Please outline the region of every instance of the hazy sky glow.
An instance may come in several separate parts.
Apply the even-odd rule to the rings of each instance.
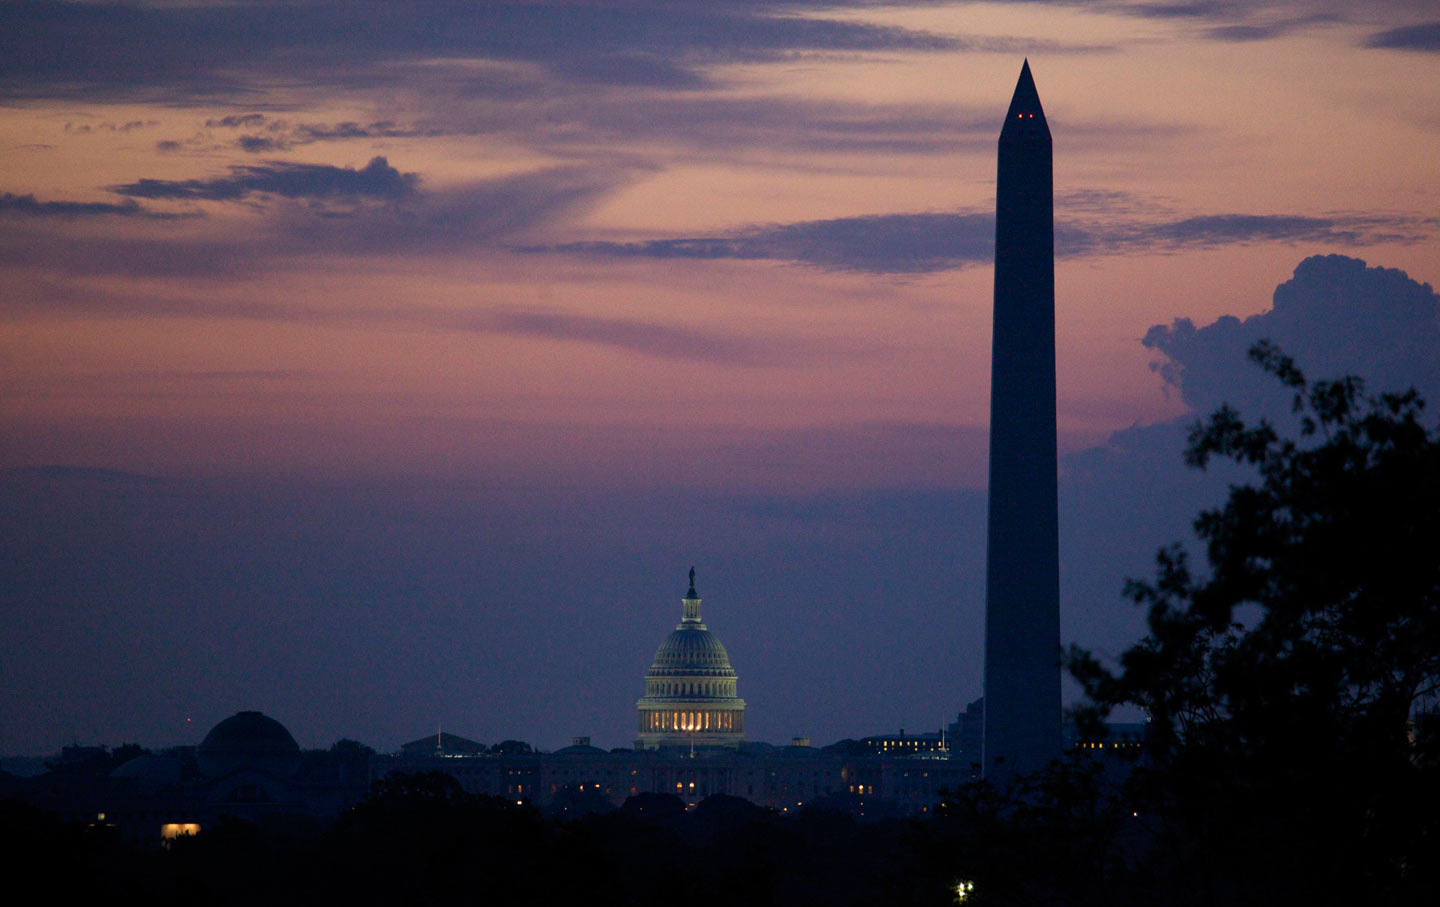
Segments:
[[[1136,449],[1178,465],[1178,420],[1219,402],[1213,391],[1250,378],[1231,338],[1276,327],[1318,369],[1373,366],[1372,381],[1434,382],[1435,295],[1410,283],[1440,280],[1440,18],[1432,1],[876,3],[728,0],[347,3],[194,3],[0,3],[0,468],[0,614],[6,626],[0,753],[43,751],[71,741],[183,743],[241,707],[273,713],[310,746],[350,734],[382,748],[445,727],[487,741],[518,735],[549,748],[589,732],[605,747],[629,743],[644,667],[678,612],[687,567],[697,565],[707,620],[731,649],[756,738],[831,740],[900,727],[931,730],[979,693],[995,139],[1023,57],[1029,57],[1055,140],[1060,433],[1065,463],[1065,640],[1116,650],[1138,624],[1117,590],[1204,496],[1125,477]],[[1297,276],[1289,314],[1204,334],[1220,316],[1256,317],[1306,256],[1337,253],[1409,275],[1342,269]],[[1383,300],[1383,284],[1411,301],[1383,325],[1345,308],[1310,317],[1307,299]],[[1151,333],[1182,318],[1203,335]]]

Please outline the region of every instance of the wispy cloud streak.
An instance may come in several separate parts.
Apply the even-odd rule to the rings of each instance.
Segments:
[[[1440,52],[1440,21],[1397,28],[1381,32],[1369,37],[1366,42],[1366,46],[1377,48],[1427,51],[1432,52]]]
[[[409,254],[440,255],[475,252],[527,234],[584,209],[647,168],[627,162],[593,166],[556,167],[439,189],[414,188],[410,175],[373,164],[362,171],[308,164],[306,170],[237,167],[227,176],[206,180],[144,180],[122,188],[159,201],[189,202],[185,211],[156,212],[129,198],[116,202],[44,202],[27,195],[0,194],[0,265],[48,268],[56,275],[101,275],[230,279],[265,271],[279,271],[321,252],[342,257]],[[153,221],[195,220],[213,225],[209,230],[152,229],[96,230],[78,234],[63,230],[63,221],[82,217],[96,219],[112,216]],[[261,216],[229,221],[220,207],[241,200]],[[372,195],[336,195],[337,191],[356,190],[357,184]]]
[[[272,161],[262,165],[233,165],[228,176],[207,179],[167,180],[147,178],[111,188],[118,194],[137,198],[224,201],[240,200],[255,194],[266,194],[289,198],[368,197],[386,199],[398,199],[414,191],[418,183],[418,174],[403,173],[390,166],[386,158],[377,156],[360,170],[324,165]]]
[[[906,28],[783,13],[812,12],[835,3],[675,2],[671,0],[617,4],[526,2],[490,3],[417,2],[400,5],[371,0],[317,1],[277,4],[100,5],[51,2],[0,4],[0,93],[25,96],[74,95],[100,97],[161,90],[176,99],[243,93],[246,83],[260,75],[284,72],[307,79],[372,79],[389,64],[465,57],[539,64],[561,81],[691,88],[706,83],[701,68],[711,63],[776,60],[796,51],[866,52],[904,50],[936,51],[957,49],[955,38]]]
[[[106,216],[168,218],[172,215],[150,211],[131,199],[116,203],[104,202],[41,201],[31,194],[19,195],[0,191],[0,215],[8,214],[44,218],[70,218]]]
[[[545,247],[525,247],[528,252],[556,252],[607,257],[785,260],[831,269],[900,274],[931,272],[989,262],[993,256],[994,217],[986,211],[859,216],[743,229],[727,234],[630,242],[578,242]],[[1419,242],[1435,235],[1440,220],[1406,215],[1345,214],[1325,216],[1222,214],[1193,216],[1165,221],[1100,221],[1057,218],[1055,251],[1062,257],[1160,252],[1261,242],[1314,242],[1351,247],[1380,242]],[[1082,207],[1094,207],[1095,199],[1081,198]]]
[[[660,359],[744,366],[780,366],[834,353],[834,346],[794,337],[754,335],[690,326],[675,322],[606,316],[578,312],[488,303],[465,306],[411,304],[392,306],[325,306],[267,299],[154,294],[45,283],[26,296],[0,296],[0,318],[36,316],[82,318],[162,318],[241,321],[345,327],[356,326],[398,330],[533,338],[593,345]],[[271,372],[246,372],[244,376],[273,376]]]

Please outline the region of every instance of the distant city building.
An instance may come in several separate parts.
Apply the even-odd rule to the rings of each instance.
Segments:
[[[1062,738],[1064,749],[1085,751],[1108,756],[1140,753],[1146,737],[1147,725],[1142,722],[1104,722],[1102,734],[1092,735],[1083,734],[1074,722],[1068,720],[1063,723]],[[980,760],[983,718],[985,709],[985,698],[980,697],[970,703],[948,727],[951,746],[951,758],[977,764]]]
[[[918,734],[906,735],[903,727],[897,735],[885,734],[869,736],[860,741],[870,752],[879,755],[903,756],[908,755],[928,755],[949,758],[950,750],[948,738],[943,730]]]
[[[293,782],[301,761],[301,751],[290,732],[279,722],[257,711],[242,711],[220,722],[206,736],[195,752],[202,780],[197,787],[205,813],[226,814],[253,820],[269,814],[303,812],[302,798]]]
[[[701,601],[695,589],[695,570],[691,568],[689,589],[682,601],[682,620],[658,648],[645,680],[645,694],[637,703],[639,733],[635,748],[648,750],[666,747],[702,748],[707,747],[738,747],[744,740],[744,701],[737,696],[737,679],[724,646],[701,621]]]
[[[594,747],[573,745],[551,753],[442,757],[431,754],[378,756],[375,761],[375,775],[440,771],[455,777],[465,791],[547,806],[566,792],[596,793],[616,807],[637,794],[674,794],[689,807],[714,794],[734,795],[785,814],[821,804],[863,816],[928,814],[941,799],[943,790],[954,790],[973,778],[970,767],[940,756],[832,752],[807,746],[746,743],[734,748],[712,747],[691,753],[678,748],[609,752]]]
[[[1107,722],[1104,726],[1104,732],[1096,736],[1082,734],[1073,724],[1067,722],[1065,729],[1065,742],[1067,749],[1080,750],[1108,756],[1113,755],[1133,754],[1138,755],[1141,751],[1147,735],[1147,725],[1142,722]]]
[[[408,754],[467,755],[474,755],[483,753],[487,750],[484,744],[456,735],[438,731],[435,735],[425,737],[401,745],[401,751]]]
[[[80,824],[112,827],[126,839],[161,843],[211,827],[225,816],[256,822],[286,821],[298,817],[332,817],[359,800],[370,787],[372,750],[350,741],[328,750],[302,751],[284,725],[257,711],[242,711],[216,724],[197,747],[178,747],[158,753],[142,753],[105,772],[90,771],[78,757],[105,756],[104,748],[68,748],[65,756],[50,763],[50,772],[25,780],[24,786],[9,793]]]
[[[980,697],[969,703],[966,707],[948,727],[952,757],[968,763],[980,764],[982,757],[984,698]]]

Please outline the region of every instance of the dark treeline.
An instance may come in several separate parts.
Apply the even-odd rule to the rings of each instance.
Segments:
[[[507,800],[466,794],[448,774],[396,775],[377,783],[369,796],[332,822],[289,818],[259,825],[230,820],[173,841],[168,849],[128,844],[103,827],[68,824],[15,800],[0,802],[4,852],[21,874],[43,880],[48,897],[58,903],[97,901],[224,904],[285,903],[421,904],[426,903],[563,904],[943,904],[953,902],[953,880],[934,855],[954,851],[936,836],[940,824],[890,820],[861,823],[845,813],[814,809],[786,818],[735,797],[714,795],[689,810],[673,795],[641,794],[615,809],[598,797],[592,801],[579,791],[545,812]]]

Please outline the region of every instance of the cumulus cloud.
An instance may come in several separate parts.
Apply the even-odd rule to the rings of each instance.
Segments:
[[[411,194],[418,183],[418,175],[411,173],[403,174],[390,165],[384,157],[377,156],[360,170],[324,165],[271,161],[263,165],[231,166],[229,176],[206,179],[176,180],[144,179],[111,188],[118,194],[137,198],[234,201],[256,194],[265,194],[291,198],[369,197],[394,200]]]
[[[1433,289],[1398,270],[1369,266],[1357,259],[1333,255],[1307,258],[1297,266],[1291,279],[1276,288],[1272,309],[1243,320],[1227,316],[1201,328],[1185,317],[1150,329],[1143,343],[1162,357],[1154,368],[1191,408],[1191,413],[1175,420],[1117,431],[1101,446],[1067,455],[1062,461],[1061,512],[1062,591],[1066,639],[1082,639],[1112,656],[1143,631],[1143,612],[1125,603],[1120,594],[1126,578],[1153,576],[1155,550],[1176,541],[1193,541],[1192,522],[1201,509],[1221,503],[1229,485],[1253,482],[1254,472],[1219,460],[1203,471],[1187,468],[1181,459],[1190,425],[1225,402],[1237,407],[1248,422],[1266,416],[1288,433],[1290,394],[1247,359],[1247,348],[1263,337],[1278,342],[1312,380],[1359,373],[1373,393],[1417,387],[1434,406],[1440,398],[1440,304]]]
[[[1266,338],[1278,344],[1312,378],[1322,379],[1353,373],[1365,379],[1371,392],[1401,390],[1413,386],[1440,405],[1440,299],[1429,284],[1419,283],[1400,270],[1368,266],[1362,260],[1336,255],[1308,257],[1297,267],[1292,278],[1276,288],[1271,309],[1243,320],[1228,315],[1200,328],[1187,318],[1149,328],[1143,344],[1164,357],[1152,366],[1189,406],[1203,413],[1225,402],[1252,413],[1271,414],[1288,410],[1289,394],[1276,383],[1259,378],[1245,355],[1252,344]]]

